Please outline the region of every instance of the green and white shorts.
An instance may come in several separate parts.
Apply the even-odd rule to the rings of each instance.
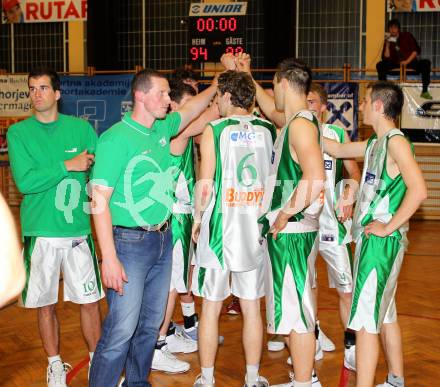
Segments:
[[[26,283],[23,291],[19,299],[19,305],[28,308],[37,308],[57,303],[60,275],[61,270],[63,274],[64,292],[64,301],[69,301],[79,304],[85,304],[97,301],[104,297],[104,293],[102,285],[92,235],[88,236],[61,238],[25,236],[24,241],[23,255],[26,272]]]
[[[315,263],[319,244],[317,232],[308,232],[304,233],[278,233],[276,241],[272,238],[272,234],[267,235],[267,245],[269,254],[268,265],[266,272],[266,309],[268,329],[268,333],[288,335],[293,330],[298,333],[314,332],[315,328],[316,301],[312,293],[315,271]]]
[[[342,293],[351,293],[353,285],[352,274],[352,270],[353,258],[350,243],[341,245],[332,243],[320,242],[319,245],[319,253],[325,261],[327,265],[329,284],[330,288],[335,288]]]
[[[264,264],[256,269],[248,271],[238,272],[234,271],[209,268],[204,268],[196,265],[194,269],[192,281],[192,291],[194,295],[205,298],[210,301],[223,301],[232,294],[241,299],[250,300],[255,300],[264,296]]]
[[[397,318],[395,299],[398,277],[403,261],[405,246],[400,237],[390,236],[382,238],[372,234],[368,239],[363,233],[356,243],[354,270],[354,285],[353,296],[348,328],[358,331],[364,328],[368,333],[376,334],[380,332],[382,324],[395,322]]]
[[[170,286],[170,291],[175,289],[179,293],[187,293],[191,287],[190,284],[190,270],[192,262],[193,252],[193,246],[191,237],[192,225],[192,214],[180,214],[177,216],[171,216],[171,223],[173,242],[173,251],[172,270]]]

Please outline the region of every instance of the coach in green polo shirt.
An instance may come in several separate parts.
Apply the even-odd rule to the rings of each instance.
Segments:
[[[170,139],[175,136],[206,108],[217,90],[216,81],[207,89],[193,98],[179,111],[167,114],[170,102],[168,82],[163,74],[152,70],[143,70],[135,75],[132,84],[133,112],[125,115],[122,120],[102,135],[98,141],[92,178],[94,222],[102,255],[102,279],[108,289],[107,296],[109,311],[104,323],[102,335],[94,355],[90,375],[89,386],[94,387],[116,386],[124,366],[126,370],[124,386],[151,386],[147,381],[150,370],[155,345],[163,318],[168,295],[172,257],[172,238],[168,223],[173,201],[173,170],[171,166]]]

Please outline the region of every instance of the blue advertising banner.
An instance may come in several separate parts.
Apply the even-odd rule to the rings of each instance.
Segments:
[[[129,74],[122,75],[99,75],[91,77],[83,76],[61,76],[61,101],[60,110],[62,113],[80,117],[89,121],[99,135],[121,119],[125,112],[131,110],[132,106],[130,86],[133,75]]]
[[[348,131],[352,140],[356,140],[358,136],[358,103],[359,85],[356,83],[325,83],[323,85],[327,92],[328,96],[326,123],[336,125]]]

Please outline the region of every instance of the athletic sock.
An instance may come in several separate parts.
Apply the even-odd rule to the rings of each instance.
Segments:
[[[311,380],[308,382],[299,382],[295,380],[293,382],[293,387],[312,387],[312,380]]]
[[[187,317],[191,316],[195,314],[195,305],[194,300],[193,302],[187,303],[181,302],[181,304],[182,312],[183,316],[187,316]]]
[[[156,341],[155,349],[156,349],[160,350],[162,347],[166,345],[166,336],[164,336],[160,335],[157,342]]]
[[[184,320],[184,327],[185,331],[190,331],[196,328],[198,324],[198,316],[195,312],[193,315],[187,316],[183,316]]]
[[[356,343],[356,337],[355,332],[348,330],[347,329],[344,333],[344,344],[346,348],[350,348],[350,347],[355,345]]]
[[[390,373],[388,373],[387,380],[388,383],[395,387],[404,387],[404,378],[399,376],[394,375]]]
[[[201,367],[202,377],[203,375],[204,382],[208,384],[212,384],[213,383],[214,373],[214,367],[209,367],[207,368]]]
[[[246,368],[246,382],[250,383],[257,382],[259,374],[258,375],[259,369],[259,364],[253,365],[248,365],[247,363]]]
[[[53,362],[58,361],[62,362],[60,355],[59,354],[54,356],[48,357],[48,362],[50,366]]]
[[[168,328],[166,335],[167,336],[173,335],[175,333],[176,329],[176,328],[173,322],[171,321]]]

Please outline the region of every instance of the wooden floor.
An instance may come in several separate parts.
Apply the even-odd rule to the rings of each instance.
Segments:
[[[420,222],[413,221],[411,225],[410,245],[400,277],[397,304],[403,335],[406,385],[411,387],[440,386],[440,223],[428,221]],[[24,310],[13,305],[0,311],[0,386],[45,386],[46,359],[38,334],[35,310]],[[338,317],[336,292],[327,289],[327,279],[323,262],[319,258],[318,265],[318,276],[320,285],[319,302],[319,315],[322,328],[336,344],[336,351],[332,353],[325,353],[324,359],[315,364],[323,387],[354,386],[354,374],[348,374],[348,383],[340,384],[341,368],[343,359],[342,330]],[[215,374],[218,387],[243,385],[244,369],[243,354],[240,340],[241,316],[222,315],[220,323],[220,332],[225,338],[225,343],[219,350]],[[84,360],[88,354],[80,331],[78,306],[68,303],[61,303],[57,309],[61,326],[61,344],[63,360],[75,367],[76,374],[70,382],[70,386],[87,386],[87,365]],[[265,349],[261,364],[261,374],[267,377],[272,384],[286,382],[289,369],[286,363],[287,352],[269,352]],[[175,376],[156,372],[151,375],[152,386],[191,386],[199,370],[197,354],[179,356],[184,360],[191,362],[191,369],[188,373]],[[376,382],[382,382],[386,374],[386,366],[382,356],[377,371]],[[101,306],[105,314],[105,302]],[[181,319],[178,313],[176,319]]]

